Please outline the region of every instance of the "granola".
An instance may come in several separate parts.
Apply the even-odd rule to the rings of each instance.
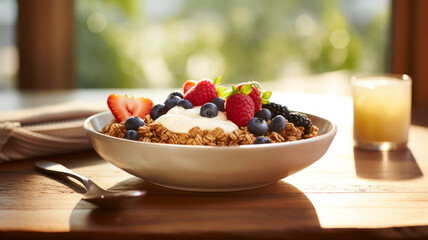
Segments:
[[[139,127],[138,131],[139,137],[139,141],[145,142],[170,144],[191,145],[222,146],[233,146],[253,144],[256,136],[248,131],[247,127],[242,127],[230,133],[225,133],[222,129],[218,127],[213,130],[202,130],[198,127],[194,127],[189,130],[188,133],[175,133],[167,129],[160,124],[153,121],[149,114],[144,118],[145,126]],[[287,122],[284,130],[279,133],[269,131],[265,136],[274,143],[297,141],[303,139],[311,138],[317,136],[319,128],[312,124],[308,134],[304,134],[304,127],[295,127],[293,123]],[[102,133],[114,137],[123,138],[125,134],[126,130],[124,126],[124,121],[119,123],[113,120],[102,129]]]

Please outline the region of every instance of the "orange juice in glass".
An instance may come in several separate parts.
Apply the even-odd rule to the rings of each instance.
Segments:
[[[412,81],[409,76],[404,74],[398,75],[391,74],[391,75],[356,76],[352,77],[351,83],[352,87],[354,111],[354,140],[356,148],[371,150],[391,150],[402,149],[407,147],[409,129],[411,118],[411,89]]]

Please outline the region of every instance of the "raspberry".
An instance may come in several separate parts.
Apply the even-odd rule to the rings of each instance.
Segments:
[[[310,129],[312,125],[311,121],[305,114],[294,112],[296,113],[290,113],[287,119],[289,122],[293,123],[295,127],[299,127],[300,126],[304,127],[304,134],[309,134]]]
[[[185,93],[184,98],[185,99],[189,100],[194,106],[201,106],[207,102],[211,102],[214,98],[218,97],[218,92],[217,94],[216,88],[212,81],[208,79],[205,79],[198,81],[195,86],[194,86],[189,90]]]
[[[247,95],[238,92],[233,94],[228,97],[225,103],[225,109],[226,115],[229,120],[233,122],[239,127],[244,127],[248,124],[249,120],[254,117],[254,103],[252,99]]]
[[[255,108],[254,109],[254,113],[258,112],[262,107],[262,102],[261,98],[260,93],[257,88],[253,85],[251,88],[251,93],[248,94],[249,97],[253,100]],[[242,83],[237,86],[237,87],[240,91],[242,87],[243,86],[249,83]]]
[[[272,116],[270,117],[274,118],[276,116],[280,115],[288,119],[289,111],[287,107],[276,103],[271,102],[267,104],[263,104],[262,107],[267,109],[270,110]]]

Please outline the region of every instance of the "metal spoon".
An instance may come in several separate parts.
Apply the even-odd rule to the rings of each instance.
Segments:
[[[147,192],[143,191],[133,190],[129,191],[117,192],[108,191],[103,189],[97,185],[90,179],[80,174],[76,173],[62,165],[54,162],[44,161],[37,161],[35,164],[38,169],[48,172],[67,176],[75,178],[83,184],[87,191],[82,199],[101,207],[112,208],[118,208],[129,207],[133,203],[139,200]]]

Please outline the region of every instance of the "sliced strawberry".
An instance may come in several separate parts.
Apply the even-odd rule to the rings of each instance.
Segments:
[[[130,117],[135,116],[139,116],[137,117],[143,118],[150,113],[153,106],[152,100],[143,97],[139,98],[124,96],[117,94],[111,94],[107,100],[107,104],[110,110],[114,116],[117,122],[121,122],[124,121]]]
[[[197,81],[193,80],[187,80],[183,85],[183,92],[184,94],[190,90],[190,89],[196,85]]]
[[[199,81],[198,81],[194,87],[193,87],[185,93],[184,98],[185,99],[189,100],[194,106],[201,106],[207,102],[211,102],[214,98],[218,97],[218,94],[215,86],[212,80],[208,79],[203,79]]]

